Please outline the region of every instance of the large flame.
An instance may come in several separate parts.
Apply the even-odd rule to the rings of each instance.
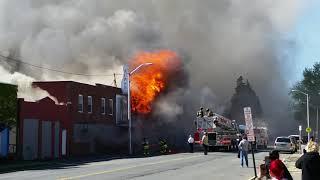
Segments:
[[[131,71],[140,65],[146,63],[151,63],[153,65],[143,66],[137,71],[131,75],[131,95],[132,111],[141,114],[149,114],[152,110],[152,105],[161,92],[163,92],[168,86],[168,80],[176,71],[181,66],[181,62],[176,53],[170,50],[159,50],[161,51],[149,52],[140,52],[135,55],[130,62],[130,69]]]

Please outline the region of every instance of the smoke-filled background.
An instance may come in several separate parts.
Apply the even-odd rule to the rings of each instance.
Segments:
[[[265,118],[272,133],[285,132],[295,127],[288,108],[288,81],[292,73],[290,66],[295,63],[294,58],[295,44],[293,39],[289,39],[286,35],[294,25],[296,18],[304,4],[298,0],[283,0],[279,1],[267,0],[250,0],[246,1],[234,0],[221,0],[217,1],[207,0],[198,1],[194,0],[158,0],[122,0],[116,1],[108,0],[0,0],[0,54],[14,58],[19,58],[29,63],[73,73],[104,75],[108,75],[114,72],[121,73],[123,64],[127,63],[134,54],[139,51],[150,51],[162,49],[170,49],[177,52],[183,62],[187,77],[187,83],[162,97],[154,106],[156,115],[160,115],[163,121],[175,122],[176,127],[185,127],[175,133],[182,131],[183,136],[190,132],[194,115],[200,106],[209,107],[222,113],[230,100],[236,86],[235,80],[241,75],[250,80],[251,85],[260,98]],[[71,80],[95,83],[112,84],[113,76],[82,76],[59,73],[35,68],[16,62],[0,61],[0,81],[12,82],[21,80],[20,75],[29,80]],[[118,76],[118,82],[123,78]]]

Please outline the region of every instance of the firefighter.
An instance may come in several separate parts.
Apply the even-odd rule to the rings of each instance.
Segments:
[[[142,147],[143,145],[143,152],[144,156],[148,156],[149,154],[149,143],[146,138],[143,138]]]
[[[206,116],[209,117],[213,117],[213,113],[208,107],[206,110]]]
[[[167,148],[168,148],[167,144],[165,140],[161,138],[159,138],[160,153],[163,154],[167,153]]]
[[[164,153],[167,153],[168,151],[168,146],[166,140],[164,138],[163,142],[164,140],[163,150],[164,148]]]
[[[207,132],[204,132],[202,138],[202,143],[204,150],[204,155],[207,155],[208,151],[208,145],[209,147]]]
[[[204,117],[203,107],[200,107],[200,109],[197,113],[197,117]]]

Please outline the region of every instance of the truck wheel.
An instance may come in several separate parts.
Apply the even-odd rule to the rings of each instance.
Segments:
[[[213,152],[213,146],[209,146],[208,149],[209,152]]]
[[[215,146],[212,146],[212,152],[215,152],[216,150]]]

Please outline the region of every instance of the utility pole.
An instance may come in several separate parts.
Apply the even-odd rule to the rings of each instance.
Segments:
[[[302,153],[301,143],[302,141],[302,135],[301,130],[302,132],[302,127],[303,126],[299,125],[299,150],[301,155]]]
[[[131,99],[130,94],[131,96],[130,91],[130,74],[129,71],[127,76],[128,78],[128,93],[127,98],[128,112],[127,112],[129,124],[128,128],[129,134],[129,154],[132,155],[132,129],[131,114]]]
[[[114,75],[114,83],[115,87],[117,87],[116,76],[115,72],[113,75]]]
[[[307,99],[307,124],[308,128],[310,128],[309,115],[309,95],[306,93],[305,92]],[[308,143],[310,140],[310,132],[308,132]]]
[[[319,131],[318,127],[319,123],[318,110],[319,107],[317,105],[317,116],[316,129],[316,142],[318,142],[318,137]]]
[[[128,125],[129,142],[129,154],[132,155],[132,126],[131,109],[131,101],[130,84],[130,79],[131,75],[138,71],[141,67],[152,65],[154,63],[145,63],[141,64],[133,70],[130,72],[131,71],[124,72],[126,73],[127,81],[127,91],[128,95],[127,100],[128,109],[127,116],[128,114],[128,119],[129,127]]]

